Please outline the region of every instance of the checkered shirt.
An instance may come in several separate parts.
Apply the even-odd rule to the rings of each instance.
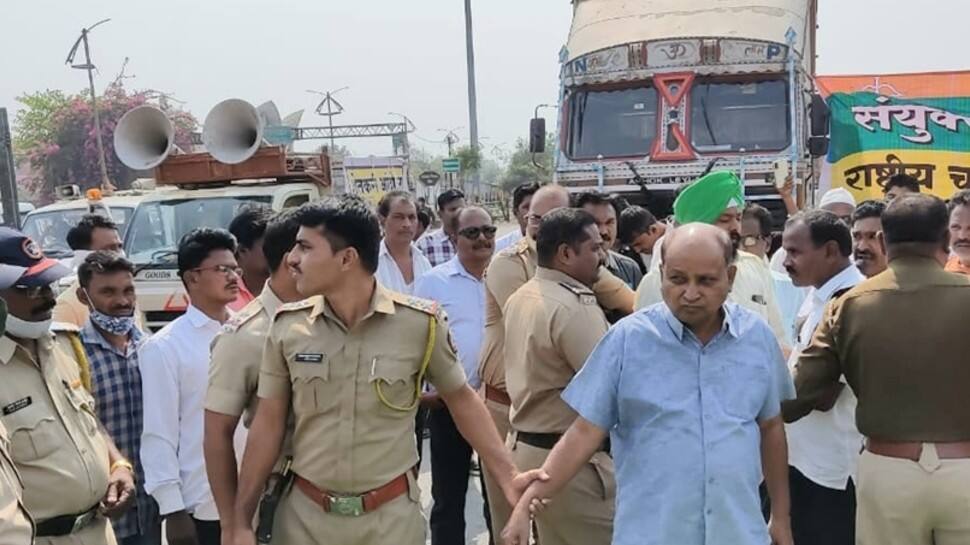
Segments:
[[[147,335],[133,328],[125,354],[112,346],[94,326],[89,319],[79,333],[89,361],[98,417],[119,450],[135,467],[137,494],[135,502],[126,514],[112,522],[116,537],[121,538],[144,534],[148,531],[151,525],[158,523],[157,507],[154,501],[143,489],[144,475],[139,459],[143,419],[141,374],[139,369],[137,349]]]
[[[449,261],[456,255],[456,251],[447,234],[442,229],[438,229],[424,236],[416,242],[417,246],[427,258],[433,267],[440,265]]]

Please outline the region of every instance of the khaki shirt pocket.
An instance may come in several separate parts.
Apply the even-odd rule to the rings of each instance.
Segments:
[[[325,413],[335,408],[339,401],[337,388],[331,380],[330,371],[330,361],[326,359],[319,363],[295,363],[291,365],[292,391],[292,400],[294,411],[300,414],[316,414]]]
[[[57,418],[54,414],[45,412],[42,405],[32,405],[4,417],[4,422],[9,434],[11,457],[18,463],[29,463],[45,458],[53,454],[58,449],[63,438],[59,432],[59,424]]]
[[[386,410],[401,416],[409,415],[416,406],[420,393],[417,386],[418,363],[410,359],[392,355],[377,356],[373,359],[369,381],[374,389],[380,405]]]
[[[97,435],[99,426],[97,415],[95,411],[95,400],[82,385],[73,386],[65,384],[66,395],[72,407],[76,412],[79,421],[87,432],[92,435]]]

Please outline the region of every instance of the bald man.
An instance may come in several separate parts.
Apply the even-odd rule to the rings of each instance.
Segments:
[[[511,295],[535,276],[538,261],[535,238],[541,219],[553,210],[569,207],[570,197],[566,189],[558,185],[545,185],[533,195],[527,219],[526,236],[516,244],[496,254],[487,270],[485,279],[486,293],[485,337],[480,357],[479,372],[482,382],[481,390],[487,406],[500,434],[504,437],[509,432],[509,413],[511,401],[506,388],[504,357],[505,328],[503,308]],[[599,279],[591,288],[596,296],[598,304],[606,311],[614,311],[622,316],[633,312],[634,293],[624,282],[601,266],[599,273]],[[490,502],[491,528],[497,532],[503,528],[511,507],[505,502],[494,478],[486,471],[484,476]]]
[[[674,204],[674,225],[682,225],[694,222],[715,226],[728,235],[736,249],[741,245],[741,224],[745,200],[743,183],[732,171],[717,171],[700,178],[681,192]],[[764,260],[748,252],[738,251],[735,263],[736,273],[729,295],[731,301],[757,314],[767,321],[779,343],[787,350],[789,345],[774,287],[774,280]],[[663,257],[653,260],[650,270],[641,282],[637,290],[636,309],[645,308],[661,301],[661,267]]]
[[[727,300],[736,270],[736,251],[728,235],[717,227],[695,223],[680,227],[667,236],[662,247],[662,304],[643,309],[613,325],[561,396],[579,416],[542,465],[550,480],[531,485],[515,509],[505,533],[508,545],[528,544],[530,504],[538,510],[571,479],[610,435],[618,488],[612,545],[703,545],[714,535],[717,542],[735,545],[791,544],[786,440],[780,410],[782,400],[791,399],[795,391],[782,354],[770,328],[755,313]],[[771,523],[765,527],[758,490],[763,474],[772,501]]]

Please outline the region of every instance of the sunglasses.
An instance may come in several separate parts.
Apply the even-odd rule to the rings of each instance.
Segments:
[[[489,225],[488,226],[474,227],[468,227],[459,231],[458,234],[468,239],[473,240],[478,239],[483,233],[487,239],[492,239],[496,235],[497,227]]]
[[[45,290],[49,290],[49,286],[37,286],[31,287],[19,285],[15,285],[13,288],[18,292],[24,296],[30,299],[38,299],[43,297]]]

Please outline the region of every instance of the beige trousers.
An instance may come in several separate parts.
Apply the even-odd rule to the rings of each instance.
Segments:
[[[274,522],[272,545],[375,545],[381,544],[406,545],[426,545],[426,522],[420,507],[420,492],[415,482],[409,477],[410,491],[375,510],[358,517],[349,517],[328,513],[296,487],[292,486],[279,505]]]
[[[610,545],[612,538],[616,488],[613,460],[604,452],[598,452],[551,501],[544,511],[535,517],[538,542],[542,545]],[[527,470],[541,467],[550,451],[534,447],[520,442],[512,445],[513,436],[509,436],[509,443],[513,451],[513,458],[519,470]]]
[[[493,476],[483,465],[482,469],[486,491],[488,498],[493,537],[496,542],[500,542],[500,536],[511,514],[511,509],[502,490]],[[509,418],[509,407],[485,398],[484,402],[497,429],[501,438],[505,440],[510,429]]]
[[[920,462],[876,455],[866,451],[861,455],[858,468],[857,491],[857,545],[970,545],[970,459],[939,460],[934,444],[924,444]]]
[[[106,518],[99,516],[90,523],[83,529],[76,533],[63,536],[53,537],[39,537],[35,539],[35,545],[116,545],[117,543],[113,530],[109,522]]]

